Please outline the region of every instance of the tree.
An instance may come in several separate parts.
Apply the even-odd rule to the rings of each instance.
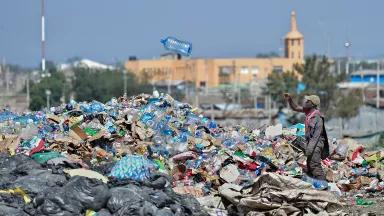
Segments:
[[[124,73],[120,70],[104,70],[100,69],[78,68],[74,68],[74,72],[75,76],[72,84],[75,95],[76,100],[81,101],[86,101],[95,100],[105,102],[109,100],[113,97],[118,97],[124,95]],[[150,93],[152,89],[148,83],[140,82],[137,78],[133,73],[126,73],[127,93],[128,96],[134,95],[142,93]]]
[[[229,86],[222,86],[224,87],[220,88],[220,92],[222,97],[223,100],[224,98],[225,106],[223,111],[224,113],[225,116],[229,105],[230,104],[232,103],[235,96],[233,90],[233,88]]]
[[[359,110],[359,109],[363,103],[360,90],[355,90],[343,94],[339,93],[337,95],[335,103],[334,114],[335,117],[347,118],[351,118],[357,115]]]
[[[284,92],[296,92],[296,88],[299,81],[297,76],[294,72],[290,71],[287,72],[281,73],[274,72],[272,73],[268,76],[267,85],[264,91],[265,94],[269,94],[278,104],[279,105],[285,104],[283,97]]]
[[[278,104],[285,104],[281,95],[285,92],[289,92],[291,93],[296,92],[296,87],[299,81],[296,75],[298,73],[301,77],[301,82],[305,84],[306,88],[299,96],[314,94],[318,95],[321,100],[321,110],[329,116],[333,116],[345,118],[350,118],[356,115],[362,103],[361,93],[354,92],[354,96],[342,95],[338,90],[336,83],[345,79],[345,75],[336,75],[330,71],[331,62],[324,56],[319,56],[313,55],[306,58],[304,64],[298,64],[294,65],[294,72],[290,71],[282,73],[271,73],[268,77],[267,86],[265,90],[265,94],[270,94]]]
[[[41,79],[40,82],[35,83],[31,83],[30,89],[31,101],[29,107],[32,110],[37,111],[35,110],[40,110],[44,107],[46,106],[46,96],[45,91],[47,90],[51,90],[50,101],[51,106],[56,106],[60,104],[60,99],[63,93],[64,86],[66,81],[64,74],[61,72],[54,72],[53,70],[50,77],[46,77]],[[66,94],[69,91],[67,90]]]
[[[313,55],[305,58],[305,64],[296,64],[293,69],[298,72],[302,77],[302,81],[306,87],[302,94],[305,95],[315,94],[319,96],[321,100],[321,110],[326,113],[329,111],[329,108],[337,90],[337,81],[338,77],[330,71],[331,62],[324,56],[319,56]]]
[[[356,90],[348,92],[344,93],[337,93],[335,99],[335,103],[331,113],[333,117],[338,117],[342,119],[342,127],[344,130],[344,119],[348,119],[353,117],[357,115],[359,111],[359,109],[363,103],[363,101],[361,95],[362,94],[360,90]]]

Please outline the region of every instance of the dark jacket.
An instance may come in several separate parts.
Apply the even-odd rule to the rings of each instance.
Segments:
[[[305,152],[307,157],[308,156],[312,155],[316,147],[318,147],[322,148],[321,155],[321,159],[326,159],[329,155],[329,146],[327,134],[325,128],[324,120],[324,116],[319,113],[320,112],[315,112],[309,119],[309,125],[305,128],[309,128],[305,131],[305,137],[308,144],[307,145],[306,152]]]

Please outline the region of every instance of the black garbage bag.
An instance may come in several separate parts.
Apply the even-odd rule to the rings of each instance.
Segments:
[[[97,216],[112,216],[112,215],[108,209],[101,209],[101,210],[97,212]]]
[[[22,196],[14,195],[16,194],[4,193],[0,193],[0,203],[12,207],[19,208],[20,206],[24,206],[24,200]]]
[[[0,188],[9,188],[11,183],[13,182],[20,176],[28,175],[29,170],[37,169],[41,169],[40,165],[35,162],[28,157],[24,155],[19,155],[11,156],[4,154],[0,154]]]
[[[113,188],[110,190],[111,196],[109,200],[108,199],[107,208],[113,213],[114,213],[121,209],[121,208],[125,206],[129,206],[140,201],[144,200],[144,197],[139,193],[140,189],[138,186],[134,185],[130,184],[132,185],[128,185],[125,187],[119,187]]]
[[[99,173],[106,176],[110,174],[112,170],[113,167],[115,166],[116,162],[107,162],[109,163],[105,163],[100,165],[95,165],[89,164],[90,169]]]
[[[158,208],[162,208],[168,206],[175,203],[168,195],[161,190],[155,190],[151,188],[144,186],[139,186],[130,184],[123,187],[112,188],[110,191],[111,192],[111,196],[107,204],[108,209],[113,213],[117,212],[120,209],[127,205],[131,205],[140,201],[146,201],[151,203]]]
[[[33,197],[39,193],[48,190],[53,187],[65,185],[67,181],[66,177],[64,175],[60,175],[52,174],[52,171],[46,170],[42,170],[34,169],[27,172],[30,174],[23,176],[19,177],[12,183],[11,184],[11,188],[15,188],[19,187],[23,189],[27,194],[32,196]]]
[[[0,216],[26,216],[30,215],[26,213],[22,209],[10,206],[7,205],[3,203],[0,203]]]
[[[155,174],[151,176],[151,177],[148,181],[144,181],[143,184],[143,185],[156,189],[160,189],[158,190],[164,189],[171,186],[171,181],[169,177],[163,174]]]
[[[183,215],[197,215],[202,216],[209,215],[202,208],[200,204],[193,196],[189,195],[181,195],[174,192],[171,188],[168,188],[163,191],[165,192],[170,199],[174,202],[178,204],[179,205],[171,205],[173,212],[181,210],[177,208],[179,207],[183,207],[182,208]]]
[[[40,165],[31,159],[27,156],[22,154],[18,155],[10,156],[6,154],[1,153],[0,156],[0,167],[1,171],[6,169],[9,173],[16,171],[15,174],[19,174],[26,175],[23,172],[34,169],[40,169],[41,167]]]
[[[137,201],[137,202],[130,204],[132,205],[127,205],[123,207],[117,212],[114,214],[112,215],[117,216],[135,215],[140,216],[157,216],[158,208],[154,205],[151,203],[147,201]]]
[[[171,209],[167,208],[162,208],[164,209],[160,209],[158,212],[157,210],[157,216],[171,216],[175,215],[172,211]]]
[[[108,200],[110,196],[110,192],[106,184],[103,183],[99,180],[78,176],[74,176],[76,177],[71,178],[67,184],[63,187],[57,187],[51,188],[38,195],[34,200],[34,205],[39,215],[77,215],[82,213],[89,209],[97,211],[105,207]]]
[[[25,191],[32,198],[39,193],[45,190],[50,187],[53,187],[59,185],[64,185],[67,181],[65,176],[52,174],[52,171],[44,169],[40,165],[30,158],[24,155],[20,155],[10,156],[2,154],[0,156],[0,188],[15,188],[19,187]]]

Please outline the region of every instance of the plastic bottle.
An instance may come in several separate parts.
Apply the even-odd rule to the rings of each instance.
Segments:
[[[213,129],[217,128],[217,125],[215,121],[210,121],[208,127],[209,129]]]
[[[145,112],[147,113],[144,113],[141,117],[141,121],[145,123],[149,122],[148,121],[153,119],[154,117],[155,116],[151,113]]]
[[[233,139],[226,139],[223,141],[223,145],[228,148],[231,149],[235,146],[236,143],[235,142]]]
[[[191,54],[192,48],[192,44],[188,42],[179,40],[173,37],[168,37],[166,38],[161,40],[161,42],[167,50],[173,51],[185,56],[190,56]]]
[[[306,175],[303,175],[302,180],[306,182],[311,184],[313,188],[321,190],[328,188],[328,182],[325,181],[312,178]]]
[[[358,205],[369,206],[373,204],[375,203],[372,201],[367,201],[363,199],[359,198],[356,199],[356,204]]]

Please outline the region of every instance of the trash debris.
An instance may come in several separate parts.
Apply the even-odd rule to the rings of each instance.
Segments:
[[[94,171],[85,169],[67,169],[63,171],[72,177],[75,176],[81,176],[89,178],[101,180],[104,183],[108,183],[108,178]]]
[[[359,190],[374,193],[384,191],[384,151],[368,152],[362,147],[350,140],[338,140],[329,159],[325,159],[322,163],[328,182],[313,179],[305,174],[306,168],[304,125],[298,123],[290,128],[283,128],[281,124],[257,129],[251,129],[238,126],[224,127],[201,115],[198,109],[175,100],[168,95],[155,93],[157,95],[139,95],[129,98],[114,98],[104,104],[96,101],[65,104],[48,111],[23,114],[0,112],[1,135],[0,140],[0,189],[5,190],[19,188],[33,201],[27,209],[37,215],[126,215],[144,212],[154,215],[207,215],[216,212],[228,216],[235,212],[239,213],[262,211],[264,215],[283,211],[290,215],[296,212],[315,212],[322,211],[336,214],[341,206],[336,197],[342,197],[348,192]],[[24,206],[28,204],[21,200],[24,195],[13,193],[19,199],[15,209],[4,208],[4,212],[25,212]],[[278,197],[282,199],[278,202],[270,197]],[[287,203],[281,207],[282,200]]]
[[[359,198],[356,199],[356,204],[359,205],[365,206],[369,206],[375,203],[373,201],[369,201]]]
[[[31,200],[27,194],[23,190],[19,188],[14,188],[16,189],[12,189],[0,190],[0,194],[13,194],[18,195],[22,197],[23,197],[24,202],[28,204],[29,202],[30,204]]]

